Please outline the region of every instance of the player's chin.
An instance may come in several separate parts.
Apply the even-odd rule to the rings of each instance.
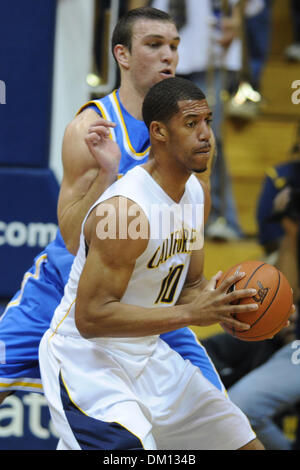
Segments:
[[[193,172],[198,174],[200,173],[204,173],[207,169],[207,163],[205,162],[200,163],[202,164],[194,165],[192,172],[193,170]]]
[[[193,172],[198,173],[202,173],[206,171],[208,166],[209,156],[209,154],[202,154],[200,158],[199,159],[199,154],[197,160],[197,161],[194,162],[193,168]]]
[[[207,170],[207,166],[206,166],[202,168],[197,168],[193,169],[193,172],[198,174],[203,173]]]

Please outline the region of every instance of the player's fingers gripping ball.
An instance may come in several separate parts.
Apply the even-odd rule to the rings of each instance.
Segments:
[[[251,288],[256,289],[257,292],[255,296],[238,300],[234,303],[241,304],[247,304],[250,302],[256,302],[259,308],[253,312],[232,315],[233,317],[240,321],[250,325],[250,330],[239,330],[227,324],[222,323],[221,325],[225,331],[242,340],[251,341],[259,341],[273,337],[277,333],[286,325],[292,312],[293,300],[293,294],[289,283],[284,275],[275,267],[260,261],[245,261],[234,266],[225,272],[217,282],[217,287],[225,279],[237,272],[246,272],[245,276],[239,281],[234,284],[233,289],[246,289]]]

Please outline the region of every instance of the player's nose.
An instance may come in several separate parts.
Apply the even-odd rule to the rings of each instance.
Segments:
[[[205,121],[203,121],[199,127],[198,138],[198,139],[202,141],[204,140],[208,142],[209,142],[211,134],[211,129],[209,124]]]
[[[174,53],[171,49],[169,45],[165,45],[161,50],[161,58],[162,62],[170,64],[174,59]]]

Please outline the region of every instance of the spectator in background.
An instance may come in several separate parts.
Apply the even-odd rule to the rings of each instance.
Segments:
[[[284,215],[287,213],[297,220],[299,205],[300,177],[300,123],[298,134],[287,161],[280,164],[267,170],[267,175],[263,184],[257,207],[258,235],[260,244],[263,246],[267,256],[272,260],[277,251],[284,232],[284,228],[280,222]],[[274,208],[274,201],[276,197],[284,188],[285,198],[282,196],[276,200]]]
[[[181,40],[179,47],[179,54],[180,58],[177,70],[178,74],[195,82],[206,94],[214,115],[213,128],[216,138],[216,145],[217,149],[211,181],[212,195],[212,208],[207,230],[208,237],[230,240],[238,239],[243,235],[238,220],[237,212],[231,186],[231,180],[223,152],[222,137],[223,111],[222,91],[226,88],[226,81],[237,73],[241,67],[241,42],[238,37],[240,24],[240,12],[236,0],[230,0],[223,2],[216,0],[154,0],[149,3],[154,7],[170,12],[175,19],[180,32]],[[223,4],[228,4],[224,11]]]
[[[267,262],[278,265],[281,270],[286,274],[296,296],[298,298],[299,280],[299,276],[298,271],[300,263],[299,245],[300,243],[299,222],[300,218],[300,123],[299,125],[296,140],[291,150],[287,161],[267,170],[267,175],[263,184],[257,207],[258,233],[259,242],[264,247]],[[299,321],[297,324],[297,336],[300,336]],[[293,272],[291,270],[294,265]]]
[[[260,111],[260,107],[262,100],[261,82],[262,76],[269,52],[270,46],[272,10],[273,0],[244,0],[243,29],[242,28],[243,37],[243,63],[239,79],[239,85],[237,90],[228,90],[233,95],[227,104],[226,110],[228,116],[250,120],[256,118]]]
[[[268,450],[293,450],[293,445],[276,422],[276,416],[289,410],[300,403],[300,364],[292,357],[297,343],[293,341],[297,338],[297,330],[283,329],[271,342],[281,336],[287,342],[264,363],[233,385],[228,392],[232,401],[241,408],[248,417],[252,426],[258,437]],[[281,224],[284,234],[279,242],[278,259],[276,264],[280,270],[284,272],[293,287],[295,303],[299,303],[299,218],[295,220],[294,215],[287,213],[281,218]],[[275,200],[275,206],[287,208],[289,204],[289,200],[282,189]]]
[[[226,334],[217,335],[202,342],[219,372],[225,386],[229,388],[228,392],[231,399],[247,415],[254,430],[267,450],[283,450],[300,449],[299,440],[300,432],[297,433],[297,440],[293,443],[287,438],[276,420],[278,415],[290,411],[293,406],[297,414],[297,406],[300,402],[300,365],[295,358],[295,347],[299,347],[295,339],[299,339],[299,315],[296,313],[291,320],[290,328],[285,328],[272,339],[260,342],[251,343],[241,341]],[[287,277],[293,289],[295,304],[299,304],[299,232],[300,210],[299,198],[300,182],[300,135],[292,150],[291,160],[271,170],[264,183],[258,205],[259,240],[264,247],[269,261],[274,263]]]
[[[300,375],[298,370],[300,366],[292,362],[294,339],[300,337],[295,322],[297,317],[292,319],[290,327],[283,330],[271,340],[253,343],[241,341],[225,333],[208,338],[202,341],[215,365],[225,386],[229,389],[229,395],[243,410],[248,416],[258,436],[269,449],[286,449],[299,448],[299,444],[290,442],[276,423],[275,416],[281,412],[285,412],[300,401]],[[271,170],[264,184],[258,209],[258,220],[260,228],[259,239],[264,246],[268,255],[273,253],[273,261],[287,276],[293,288],[295,300],[299,299],[298,289],[299,285],[299,252],[298,248],[299,238],[298,222],[288,217],[273,222],[268,219],[272,212],[275,197],[288,182],[299,189],[299,173],[297,160],[300,161],[299,142],[294,147],[292,161]],[[260,36],[254,44],[258,49],[252,48],[257,54],[252,54],[253,87],[259,89],[263,65],[267,57],[270,26],[271,1],[266,0],[263,10],[250,10],[247,33],[251,38],[250,31],[258,33],[256,28],[259,23],[265,27],[265,31],[259,30]],[[192,5],[192,1],[177,0],[171,1],[158,0],[153,2],[152,6],[172,8],[172,14],[177,19],[182,39],[181,54],[187,63],[192,64],[205,48],[195,47],[200,43],[197,37],[201,29],[199,22],[203,19],[203,15],[195,14],[195,36],[188,42],[187,54],[183,51],[185,32],[187,28],[188,12],[185,8],[187,4]],[[279,195],[275,202],[275,209],[284,204],[291,206],[291,190],[287,190]],[[204,9],[204,4],[208,5],[207,1],[199,0],[193,6]],[[179,73],[187,76],[191,70],[182,70],[180,63]],[[208,78],[211,70],[203,67],[203,74]],[[248,0],[248,5],[256,3],[258,9],[260,1]],[[215,183],[213,179],[211,184],[215,189]],[[270,257],[267,261],[272,262]]]
[[[296,62],[300,62],[300,4],[299,0],[290,0],[291,10],[291,17],[293,28],[293,42],[287,48],[284,53],[286,59],[292,61]]]
[[[298,318],[297,313],[291,319],[290,327],[285,328],[272,339],[254,343],[241,341],[225,333],[217,335],[202,342],[215,365],[225,386],[229,388],[228,393],[230,398],[247,416],[253,429],[267,450],[285,450],[300,449],[298,436],[294,443],[286,436],[276,420],[279,416],[290,412],[299,413],[300,395],[300,363],[294,356],[298,344],[295,340],[300,338],[294,323]],[[281,225],[284,231],[283,235],[279,242],[278,256],[276,265],[287,277],[293,287],[295,303],[299,303],[299,221],[287,214],[281,219]],[[290,204],[284,189],[275,198],[275,207],[281,211],[283,206],[287,207]]]
[[[260,92],[261,88],[261,79],[263,71],[268,55],[270,47],[271,25],[271,17],[273,0],[260,0],[262,4],[261,9],[255,11],[253,8],[253,14],[251,14],[251,2],[248,1],[248,12],[245,23],[245,30],[248,54],[248,61],[250,73],[250,83],[255,90]]]

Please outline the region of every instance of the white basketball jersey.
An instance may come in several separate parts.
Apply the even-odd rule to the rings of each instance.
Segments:
[[[123,196],[137,204],[136,208],[141,207],[148,219],[150,229],[149,240],[146,250],[136,260],[135,267],[125,293],[120,301],[129,304],[150,308],[171,306],[176,303],[184,284],[189,266],[191,253],[197,239],[197,248],[201,247],[203,224],[204,194],[200,183],[194,175],[190,176],[186,184],[185,191],[179,203],[175,203],[143,167],[138,166],[131,170],[123,177],[106,190],[91,208],[85,219],[94,207],[115,196]],[[86,246],[82,230],[79,250],[72,267],[69,280],[65,288],[65,293],[61,303],[57,308],[51,324],[52,330],[65,335],[79,336],[74,320],[74,316],[77,288],[79,280],[86,258]],[[133,227],[139,226],[138,222],[139,212],[135,223]],[[130,337],[129,342],[137,343],[136,339]],[[103,343],[104,340],[95,338],[95,342]],[[132,235],[137,237],[136,231],[132,230]],[[139,338],[143,342],[147,342],[146,338]],[[108,340],[114,342],[116,338]],[[130,223],[128,231],[130,236]]]

